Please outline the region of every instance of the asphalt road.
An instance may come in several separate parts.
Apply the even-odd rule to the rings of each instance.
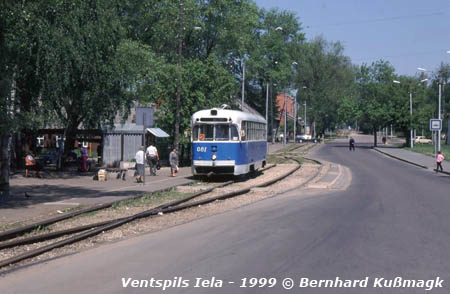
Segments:
[[[361,136],[357,141],[357,150],[350,153],[345,142],[321,145],[314,156],[347,166],[352,170],[352,182],[347,191],[295,191],[231,211],[158,232],[90,250],[13,272],[0,278],[0,293],[257,293],[450,293],[450,177],[435,174],[388,158],[363,146]],[[443,279],[442,287],[427,291],[423,288],[381,288],[382,283],[374,284],[376,278],[393,279],[398,277],[415,281]],[[341,288],[298,288],[302,278],[339,280],[367,280],[367,287]],[[246,284],[250,286],[255,278],[276,278],[276,285],[272,288],[241,288],[242,279],[247,278]],[[134,280],[149,280],[153,279],[169,284],[188,287],[149,288],[132,287]],[[216,288],[200,287],[195,289],[196,277],[211,281]],[[283,289],[282,279],[292,278],[296,286],[290,290]],[[128,288],[122,287],[129,280]],[[159,281],[153,281],[155,287]]]

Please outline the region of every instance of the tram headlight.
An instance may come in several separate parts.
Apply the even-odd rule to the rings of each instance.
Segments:
[[[212,156],[212,160],[216,160],[217,157],[214,153]]]

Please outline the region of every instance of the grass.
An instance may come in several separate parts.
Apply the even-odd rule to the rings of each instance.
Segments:
[[[190,193],[181,193],[173,189],[169,190],[171,191],[166,191],[162,192],[154,193],[135,199],[126,200],[119,203],[114,204],[112,207],[115,209],[119,209],[126,206],[131,207],[152,206],[158,204],[164,203],[172,200],[186,198],[194,194]]]
[[[0,228],[0,232],[1,232],[13,229],[20,227],[24,225],[22,222],[18,221],[16,221],[16,222],[8,224],[1,225]]]
[[[430,144],[418,144],[413,146],[415,147],[412,149],[409,147],[405,147],[405,149],[416,152],[431,156],[434,156],[434,145]],[[450,146],[448,145],[441,144],[441,151],[446,159],[446,161],[450,161]]]
[[[316,163],[307,159],[306,159],[300,155],[289,155],[290,158],[288,159],[283,156],[285,155],[279,154],[268,154],[267,158],[267,162],[270,164],[290,164],[296,162],[291,159],[296,159],[300,161],[302,164],[305,163],[313,163],[315,164]]]

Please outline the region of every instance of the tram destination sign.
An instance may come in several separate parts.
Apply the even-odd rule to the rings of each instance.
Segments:
[[[440,119],[430,119],[430,130],[433,131],[441,131],[442,129],[442,120]]]

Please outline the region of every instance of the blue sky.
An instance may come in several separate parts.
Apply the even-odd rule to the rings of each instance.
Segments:
[[[304,29],[307,39],[312,39],[316,36],[321,35],[329,41],[340,41],[345,49],[345,55],[349,56],[354,64],[370,63],[380,59],[387,60],[394,66],[397,74],[413,76],[418,75],[417,66],[431,70],[436,70],[442,61],[450,64],[450,54],[446,54],[450,47],[450,0],[308,0],[255,0],[256,4],[267,9],[274,8],[295,12]]]

